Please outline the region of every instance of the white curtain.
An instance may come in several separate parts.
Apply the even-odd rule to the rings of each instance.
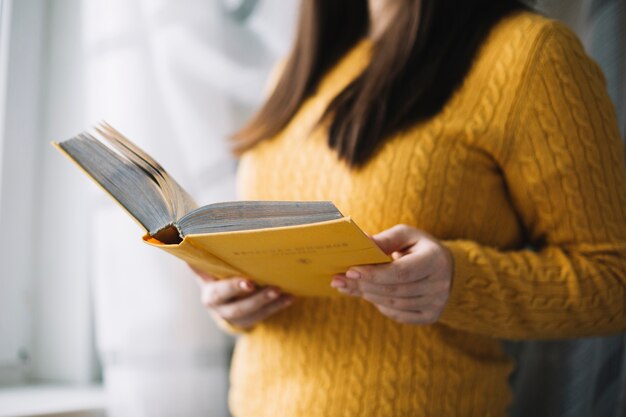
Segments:
[[[83,0],[81,18],[85,68],[84,72],[85,119],[91,122],[104,119],[126,134],[155,157],[201,204],[235,198],[234,185],[235,163],[227,148],[227,137],[261,101],[266,77],[274,61],[285,52],[290,41],[295,4],[280,1],[150,0]],[[109,400],[109,416],[227,416],[226,399],[229,352],[232,341],[217,330],[200,304],[194,276],[180,261],[142,244],[140,229],[116,206],[102,196],[94,203],[92,269],[96,317],[96,341],[101,357]]]

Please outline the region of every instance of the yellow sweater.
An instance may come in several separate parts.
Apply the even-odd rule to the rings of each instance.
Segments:
[[[239,175],[241,197],[246,199],[331,200],[369,233],[376,233],[399,223],[411,224],[439,238],[453,252],[455,267],[451,297],[438,323],[430,326],[401,325],[380,314],[370,303],[357,299],[303,299],[239,338],[232,363],[230,405],[235,417],[370,416],[436,416],[467,417],[504,416],[512,395],[506,381],[515,364],[503,352],[498,338],[562,338],[618,332],[626,328],[626,174],[624,149],[602,75],[597,65],[587,57],[575,36],[560,24],[524,11],[501,21],[489,35],[463,85],[438,116],[390,139],[364,168],[357,171],[347,168],[327,146],[323,129],[311,130],[332,97],[360,72],[368,62],[371,45],[364,40],[342,59],[279,135],[258,145],[242,157]]]

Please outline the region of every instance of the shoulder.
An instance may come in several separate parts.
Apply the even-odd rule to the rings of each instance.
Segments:
[[[547,49],[574,49],[582,48],[575,35],[561,23],[536,13],[528,11],[519,11],[506,16],[494,25],[484,40],[476,55],[472,68],[467,78],[466,83],[473,85],[489,86],[503,95],[511,98],[517,95],[529,71],[533,71],[536,66],[542,61]]]
[[[598,73],[598,68],[593,61],[585,52],[583,45],[575,33],[563,23],[546,17],[538,13],[527,11],[522,11],[508,16],[495,25],[490,34],[485,41],[482,54],[499,54],[515,61],[515,66],[521,76],[533,71],[540,67],[560,62],[564,60],[575,60],[574,64],[588,66],[591,71]]]
[[[540,104],[536,100],[549,93],[549,102],[554,104],[565,99],[587,101],[593,96],[598,97],[606,92],[606,81],[600,67],[587,53],[582,43],[576,34],[564,24],[535,13],[523,12],[505,19],[495,27],[488,48],[503,49],[499,42],[504,43],[503,39],[519,39],[512,53],[518,61],[513,70],[517,75],[514,85],[516,97],[526,97],[527,107]]]
[[[547,17],[537,12],[527,11],[517,11],[501,19],[492,29],[490,34],[486,40],[486,47],[496,47],[512,40],[516,40],[522,45],[532,46],[542,42],[548,36],[557,33],[564,36],[569,42],[577,40],[576,35],[562,23],[556,20]]]
[[[520,76],[514,91],[514,98],[507,122],[508,131],[515,145],[507,149],[506,161],[515,154],[524,155],[524,150],[548,154],[559,150],[558,145],[563,145],[559,155],[567,155],[571,158],[581,158],[588,152],[599,147],[611,148],[619,154],[622,143],[612,102],[608,94],[606,80],[600,66],[588,55],[576,34],[564,24],[537,15],[526,45],[522,64],[519,69]]]
[[[519,133],[519,129],[526,129],[528,119],[538,115],[552,115],[551,108],[562,110],[570,105],[596,101],[596,96],[605,95],[605,82],[600,68],[586,53],[578,37],[564,24],[536,13],[524,11],[509,15],[496,24],[485,39],[466,82],[466,91],[474,92],[480,88],[479,105],[493,112],[495,122],[490,124],[495,139],[483,138],[488,146],[492,146],[495,157],[502,163],[508,159],[514,139]],[[561,123],[568,119],[563,111],[556,115]],[[602,108],[611,108],[601,96]]]
[[[606,93],[607,85],[605,77],[600,67],[587,53],[582,43],[576,34],[564,24],[535,12],[523,11],[514,13],[504,18],[494,26],[478,52],[471,75],[468,79],[474,83],[486,86],[509,99],[504,101],[509,105],[509,114],[514,113],[523,102],[532,103],[541,84],[552,91],[558,86],[564,87],[563,93],[568,95],[573,90],[583,90],[583,101],[590,95],[601,95]],[[529,100],[521,100],[522,96]]]

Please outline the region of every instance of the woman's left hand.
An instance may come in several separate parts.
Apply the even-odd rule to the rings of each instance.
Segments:
[[[407,225],[397,225],[372,237],[375,242],[384,252],[392,256],[393,261],[387,264],[358,266],[352,267],[344,274],[334,276],[331,285],[343,294],[360,297],[370,302],[383,314],[400,323],[417,324],[431,324],[437,321],[447,303],[452,283],[453,259],[450,251],[429,234]]]

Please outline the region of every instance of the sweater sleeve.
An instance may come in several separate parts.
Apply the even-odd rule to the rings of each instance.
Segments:
[[[626,173],[624,149],[612,104],[607,94],[604,78],[598,67],[585,53],[578,39],[562,25],[552,22],[541,34],[526,69],[509,125],[510,141],[501,167],[510,194],[528,238],[529,248],[508,252],[465,240],[443,241],[453,254],[454,268],[451,294],[440,320],[441,324],[475,333],[509,339],[579,337],[619,332],[626,330]]]

